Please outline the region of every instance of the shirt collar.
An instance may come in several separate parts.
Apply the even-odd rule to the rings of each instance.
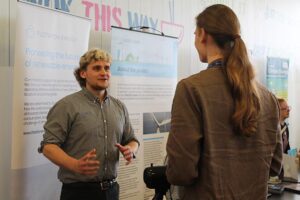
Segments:
[[[84,87],[82,89],[83,94],[91,101],[93,102],[97,102],[101,103],[98,97],[93,95],[91,92]],[[106,92],[106,95],[103,101],[104,102],[106,102],[110,97],[108,90],[104,91]]]

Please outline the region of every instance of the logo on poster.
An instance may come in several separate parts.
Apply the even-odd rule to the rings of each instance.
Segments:
[[[26,0],[29,2],[41,5],[47,7],[52,7],[56,9],[61,10],[66,12],[70,12],[70,9],[69,9],[73,0]],[[54,5],[52,6],[49,5]]]

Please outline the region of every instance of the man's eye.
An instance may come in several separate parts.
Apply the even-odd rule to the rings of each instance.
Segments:
[[[110,67],[108,66],[106,66],[104,67],[105,71],[109,71],[110,69]]]
[[[93,70],[94,68],[94,71],[100,71],[100,66],[94,66]]]

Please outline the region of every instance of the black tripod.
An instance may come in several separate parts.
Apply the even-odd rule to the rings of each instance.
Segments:
[[[146,168],[144,171],[144,181],[147,187],[151,189],[155,189],[155,194],[152,200],[163,200],[163,196],[166,195],[167,190],[170,188],[170,184],[168,182],[165,174],[166,170],[166,166],[153,166],[151,163],[151,166]]]
[[[155,188],[155,194],[152,200],[163,200],[163,196],[167,194],[166,193],[169,188],[170,187],[167,187],[163,188]]]

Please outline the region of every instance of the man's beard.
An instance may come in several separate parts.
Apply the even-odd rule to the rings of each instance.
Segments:
[[[104,87],[99,85],[91,85],[91,88],[94,90],[99,91],[106,90],[108,88],[109,84],[108,82],[107,86]]]

